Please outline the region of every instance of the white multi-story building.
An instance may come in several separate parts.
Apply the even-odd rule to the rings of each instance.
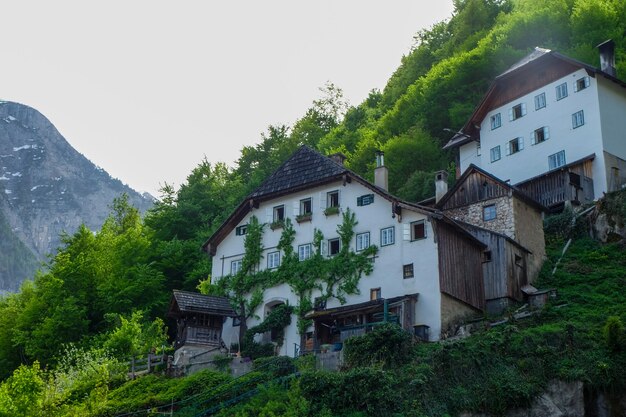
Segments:
[[[265,225],[262,237],[263,257],[256,270],[279,269],[284,255],[277,247],[283,229],[270,227],[290,218],[295,230],[294,250],[302,262],[318,251],[329,258],[339,252],[341,244],[337,230],[342,221],[342,214],[349,208],[356,216],[355,236],[350,243],[350,250],[358,252],[373,244],[379,248],[377,254],[372,258],[373,272],[359,280],[357,293],[348,295],[343,306],[337,298],[328,299],[308,315],[314,324],[305,332],[311,346],[340,342],[352,335],[366,331],[368,322],[379,321],[386,301],[389,310],[406,330],[429,328],[429,340],[438,340],[448,326],[460,317],[484,310],[484,294],[481,264],[486,246],[457,224],[436,210],[401,201],[386,191],[386,168],[381,160],[376,172],[377,185],[373,185],[346,168],[340,156],[325,157],[304,145],[255,191],[247,197],[205,244],[204,248],[212,257],[212,279],[216,282],[224,276],[238,273],[242,265],[247,226],[252,215]],[[298,299],[290,287],[284,283],[263,289],[263,301],[247,324],[249,328],[261,322],[271,309],[280,304],[298,305]],[[292,354],[294,346],[306,338],[298,333],[295,315],[285,331],[285,339],[278,353],[285,355]],[[223,339],[227,345],[238,340],[237,322],[229,319],[224,326]],[[321,231],[325,238],[320,247],[313,247],[315,229]],[[265,334],[261,340],[271,341],[272,334]],[[312,298],[322,295],[317,289]]]
[[[603,193],[619,189],[626,181],[626,84],[615,77],[613,42],[609,41],[601,45],[601,70],[549,50],[538,48],[495,79],[483,99],[461,131],[446,144],[445,148],[459,148],[459,168],[462,173],[473,164],[516,186],[547,207],[567,201],[588,201],[601,197]]]

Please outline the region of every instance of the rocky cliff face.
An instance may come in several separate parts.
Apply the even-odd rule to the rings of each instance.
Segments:
[[[33,276],[36,267],[60,246],[60,236],[62,232],[73,233],[82,222],[92,230],[98,230],[108,214],[111,201],[126,192],[131,203],[143,212],[152,205],[152,197],[141,195],[96,166],[73,148],[44,116],[34,109],[17,103],[0,102],[0,291],[15,291],[24,279]]]

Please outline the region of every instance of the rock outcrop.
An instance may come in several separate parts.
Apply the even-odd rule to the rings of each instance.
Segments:
[[[100,228],[109,212],[109,207],[114,198],[126,193],[131,203],[143,212],[152,205],[153,199],[149,196],[139,194],[95,165],[71,146],[47,118],[33,108],[13,102],[0,102],[0,291],[16,291],[24,279],[33,276],[36,267],[61,245],[60,237],[63,232],[72,233],[83,223],[93,231]]]

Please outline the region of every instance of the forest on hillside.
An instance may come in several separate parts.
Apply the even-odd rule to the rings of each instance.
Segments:
[[[626,78],[626,2],[619,0],[455,0],[453,17],[416,33],[412,50],[406,55],[382,91],[372,90],[365,101],[353,106],[345,102],[340,87],[329,83],[320,89],[321,95],[293,125],[271,125],[261,136],[257,145],[244,147],[234,165],[204,161],[192,170],[184,184],[177,189],[165,183],[155,206],[142,218],[123,196],[111,203],[109,218],[98,232],[83,228],[63,238],[63,245],[49,263],[49,269],[23,284],[20,292],[0,298],[0,378],[8,378],[0,388],[0,415],[29,415],[31,404],[44,404],[40,396],[19,404],[9,398],[10,386],[18,379],[45,372],[49,375],[31,387],[35,396],[46,389],[46,381],[58,381],[51,402],[72,402],[94,390],[121,383],[119,375],[110,371],[121,358],[168,344],[164,319],[172,288],[196,291],[200,282],[210,279],[210,260],[200,247],[245,196],[253,190],[303,143],[325,154],[341,152],[347,156],[347,166],[360,175],[372,180],[375,150],[384,150],[389,171],[390,192],[408,201],[419,201],[434,195],[434,172],[443,169],[454,170],[452,155],[441,150],[452,134],[443,129],[459,130],[496,76],[538,46],[548,48],[598,67],[599,57],[595,46],[611,37],[616,43],[617,77]],[[86,363],[94,363],[98,378],[79,376]]]

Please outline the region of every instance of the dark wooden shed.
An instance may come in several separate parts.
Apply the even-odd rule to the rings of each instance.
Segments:
[[[218,347],[222,345],[222,329],[225,318],[238,316],[230,305],[228,299],[224,297],[202,295],[202,294],[178,290],[174,290],[169,307],[168,316],[177,320],[177,335],[175,345],[177,349],[184,345],[197,345]]]

